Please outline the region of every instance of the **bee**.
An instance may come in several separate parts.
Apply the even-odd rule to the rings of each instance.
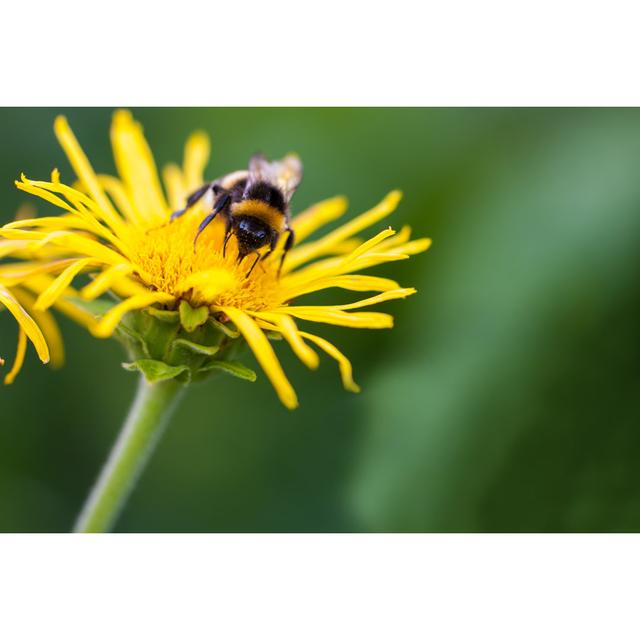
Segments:
[[[286,254],[294,243],[294,233],[290,226],[289,204],[302,178],[302,163],[296,154],[290,154],[277,161],[270,162],[261,153],[250,157],[248,169],[233,172],[204,185],[188,196],[185,207],[171,214],[171,221],[182,215],[203,198],[210,212],[201,222],[194,238],[194,252],[199,235],[219,214],[225,223],[225,233],[223,247],[223,256],[230,237],[236,235],[239,264],[248,254],[255,254],[256,258],[248,272],[248,277],[260,259],[264,259],[273,252],[282,234],[287,233],[279,266],[280,271]],[[261,253],[261,248],[268,246],[268,252]]]

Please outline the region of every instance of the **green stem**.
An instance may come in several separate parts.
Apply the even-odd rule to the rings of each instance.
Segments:
[[[111,529],[166,427],[182,393],[184,386],[172,380],[150,384],[141,376],[137,393],[121,432],[79,516],[74,528],[74,532],[105,532]]]

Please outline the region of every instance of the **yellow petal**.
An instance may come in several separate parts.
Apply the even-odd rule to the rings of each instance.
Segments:
[[[72,214],[59,218],[68,223],[67,227],[85,228],[111,243],[122,251],[126,251],[126,247],[121,242],[119,238],[100,222],[105,217],[96,207],[94,203],[82,193],[63,184],[29,180],[23,173],[20,180],[15,182],[17,188],[47,201],[54,205]],[[6,228],[25,226],[27,221],[23,220],[6,225]],[[118,219],[118,223],[114,228],[116,232],[122,232],[122,221]],[[52,193],[62,193],[69,200],[70,204]],[[36,218],[31,226],[36,226],[41,219]],[[63,226],[49,222],[48,226]]]
[[[101,174],[98,177],[99,184],[103,187],[106,192],[112,199],[118,209],[127,220],[134,223],[138,221],[135,210],[134,205],[129,197],[126,189],[122,183],[118,178],[108,175]]]
[[[294,352],[303,363],[311,369],[316,369],[319,365],[319,359],[317,353],[307,345],[301,337],[295,322],[289,315],[264,312],[256,312],[254,316],[273,322],[276,326],[276,330],[282,334],[289,344]]]
[[[34,308],[38,310],[43,311],[50,307],[59,297],[63,295],[68,287],[76,276],[85,268],[93,262],[89,259],[76,260],[72,265],[70,265],[60,274],[56,278],[47,289],[41,293],[36,302]]]
[[[387,228],[380,232],[370,239],[364,242],[349,254],[346,256],[345,261],[351,261],[365,254],[380,244],[385,240],[395,235],[396,231],[391,228]]]
[[[352,366],[349,360],[332,344],[320,337],[306,332],[300,332],[303,337],[313,342],[330,356],[334,358],[338,363],[344,388],[352,392],[357,393],[360,391],[360,387],[354,382],[352,375]]]
[[[384,291],[399,288],[399,284],[395,281],[385,278],[366,275],[340,275],[335,277],[319,278],[296,288],[286,289],[282,299],[285,301],[313,292],[335,287],[347,290],[363,292],[368,291]]]
[[[287,272],[299,265],[327,252],[335,245],[345,240],[376,223],[394,211],[402,196],[401,191],[392,191],[377,205],[368,211],[362,214],[320,239],[297,247],[290,251],[285,265]]]
[[[33,227],[38,227],[42,230],[64,230],[75,229],[83,231],[93,231],[93,226],[78,216],[72,214],[66,215],[19,220],[4,225],[3,229],[27,229]]]
[[[226,269],[218,268],[214,268],[203,271],[198,271],[191,274],[177,285],[176,290],[178,294],[184,294],[191,291],[196,302],[204,304],[208,301],[212,300],[221,293],[237,286],[237,280],[234,274]]]
[[[50,354],[50,366],[53,368],[60,368],[64,363],[65,352],[63,340],[57,323],[50,311],[42,311],[34,310],[34,306],[36,298],[31,294],[20,289],[13,289],[14,295],[21,305],[27,309],[42,332],[48,345]]]
[[[0,240],[0,258],[3,258],[12,254],[16,255],[20,253],[21,250],[25,248],[26,244],[24,240],[6,240],[2,239],[4,240]],[[0,228],[0,235],[2,235],[2,228]]]
[[[93,281],[81,290],[81,295],[84,300],[93,300],[107,291],[116,280],[133,272],[133,266],[127,263],[123,263],[109,267],[96,276]]]
[[[352,303],[334,306],[335,309],[347,310],[365,307],[396,299],[405,298],[416,293],[417,292],[415,288],[399,288],[381,293],[375,296]]]
[[[111,227],[115,229],[121,223],[121,219],[113,207],[100,185],[91,165],[70,128],[66,119],[62,116],[57,116],[54,125],[54,130],[59,142],[66,154],[72,167],[90,195],[100,208]]]
[[[10,292],[9,290],[0,285],[0,303],[4,304],[9,311],[15,318],[35,347],[39,357],[43,363],[49,362],[50,356],[48,347],[44,337],[40,329],[35,322]]]
[[[40,274],[60,271],[68,266],[77,262],[77,259],[65,259],[51,262],[19,262],[0,265],[0,276],[7,285],[18,284],[27,279]]]
[[[97,234],[108,238],[110,242],[117,244],[117,239],[101,222],[105,222],[115,233],[121,233],[124,228],[124,221],[118,216],[112,219],[105,215],[95,201],[79,190],[59,182],[32,181],[27,179],[23,173],[22,180],[23,190],[27,191],[27,187],[31,187],[33,194],[45,197],[41,191],[62,194],[73,206],[72,211],[86,220]],[[57,202],[62,202],[64,208],[69,210],[67,205],[57,197]]]
[[[379,249],[385,249],[405,243],[409,241],[411,233],[411,227],[408,225],[403,225],[399,232],[392,238],[386,240],[379,245]]]
[[[372,255],[370,252],[396,232],[389,228],[380,232],[367,241],[360,244],[345,256],[319,262],[292,274],[284,279],[283,286],[287,293],[283,294],[283,301],[297,294],[301,291],[310,291],[317,290],[314,285],[318,278],[324,279],[352,272],[356,270],[361,260]],[[295,292],[290,296],[289,291]]]
[[[393,247],[386,253],[392,254],[399,253],[409,255],[414,255],[426,251],[431,246],[432,242],[431,238],[422,238]]]
[[[210,143],[208,135],[202,131],[198,131],[191,134],[185,145],[183,168],[184,180],[187,193],[192,192],[204,184],[204,170],[209,161],[210,147]],[[184,205],[179,205],[179,208]]]
[[[161,187],[154,159],[143,133],[142,125],[136,122],[128,111],[120,110],[114,113],[111,130],[111,139],[115,163],[121,178],[126,187],[140,220],[148,225],[165,219],[169,211]]]
[[[26,351],[27,341],[27,337],[25,332],[21,327],[19,330],[17,348],[14,363],[11,370],[6,375],[4,379],[4,384],[8,385],[12,384],[15,378],[23,366]]]
[[[169,204],[173,212],[183,207],[188,196],[188,192],[185,186],[182,171],[177,165],[173,163],[165,166],[162,173],[166,191],[168,195]]]
[[[128,311],[144,308],[152,305],[156,303],[166,303],[174,300],[174,298],[168,294],[159,292],[150,292],[133,296],[116,305],[108,311],[92,330],[93,335],[97,337],[106,338],[111,336],[122,318]]]
[[[95,258],[97,261],[109,264],[120,264],[123,260],[123,256],[99,242],[88,237],[72,232],[54,232],[43,236],[40,242],[40,246],[51,243],[82,255]]]
[[[270,380],[283,404],[291,409],[296,408],[298,404],[296,393],[287,378],[268,340],[262,331],[248,315],[237,309],[224,306],[221,310],[229,317],[246,339],[256,358]]]
[[[319,306],[315,307],[282,307],[279,311],[283,313],[287,313],[297,318],[309,321],[354,328],[361,328],[376,329],[391,328],[393,325],[393,317],[388,314],[373,312],[347,313],[333,307],[326,307]]]
[[[294,217],[292,221],[292,226],[296,235],[296,243],[300,243],[318,229],[332,221],[340,217],[346,212],[348,205],[348,200],[342,196],[337,196],[313,205],[303,212]]]
[[[56,231],[47,233],[36,231],[30,231],[18,229],[0,229],[0,236],[10,239],[17,239],[30,241],[29,249],[39,249],[51,244],[88,257],[94,257],[97,261],[109,264],[117,264],[123,261],[122,255],[86,235],[71,231]]]

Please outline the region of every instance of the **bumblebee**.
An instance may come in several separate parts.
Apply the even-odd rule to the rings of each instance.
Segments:
[[[200,187],[187,198],[186,207],[171,214],[171,221],[182,215],[203,198],[210,212],[200,223],[194,239],[194,252],[199,235],[219,215],[224,219],[225,227],[223,250],[225,256],[227,243],[232,235],[236,235],[239,264],[248,254],[257,254],[247,276],[251,273],[260,259],[264,259],[273,252],[281,235],[287,233],[280,262],[280,269],[288,250],[294,245],[294,232],[290,227],[289,204],[302,178],[302,163],[295,154],[286,155],[282,160],[270,162],[261,153],[250,157],[248,169],[230,173]],[[264,254],[259,251],[268,244],[269,248]]]

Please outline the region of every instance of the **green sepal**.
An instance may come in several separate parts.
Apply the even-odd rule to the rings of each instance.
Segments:
[[[207,321],[210,313],[208,307],[204,306],[197,308],[192,307],[186,300],[181,300],[179,307],[179,311],[180,321],[185,330],[190,333]]]
[[[178,311],[167,310],[161,309],[154,307],[149,307],[145,309],[145,312],[157,319],[163,322],[172,323],[178,323],[180,320],[180,315]]]
[[[219,370],[239,378],[253,382],[256,380],[257,376],[255,372],[244,365],[236,361],[221,361],[215,360],[199,369],[198,374],[207,373],[215,370]]]
[[[150,383],[157,382],[165,380],[174,379],[186,373],[187,375],[182,377],[188,381],[190,378],[190,371],[188,366],[184,365],[171,366],[161,361],[150,359],[139,359],[129,363],[122,363],[123,368],[130,371],[140,371]]]
[[[135,354],[140,353],[150,359],[151,355],[144,337],[137,331],[123,322],[122,322],[117,326],[116,334],[120,341],[124,343],[130,354]]]
[[[234,339],[239,337],[240,333],[232,329],[223,323],[220,322],[211,316],[208,320],[208,323],[215,329],[220,331],[230,338]]]
[[[199,344],[183,338],[178,338],[173,341],[172,345],[174,349],[177,348],[201,355],[212,356],[216,354],[219,350],[219,346],[215,345],[207,346],[209,345]]]

